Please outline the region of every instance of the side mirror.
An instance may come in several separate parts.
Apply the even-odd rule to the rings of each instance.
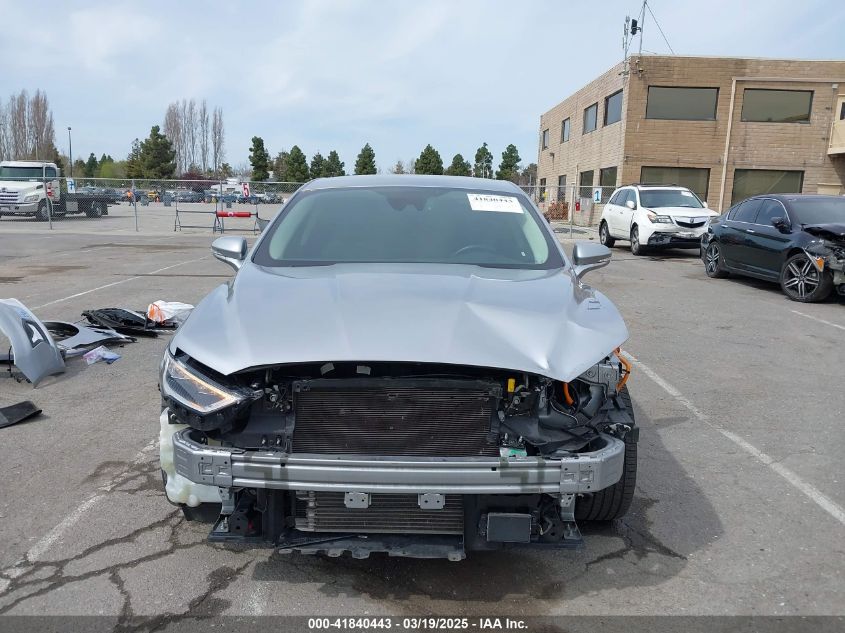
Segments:
[[[584,241],[577,241],[574,246],[572,257],[575,275],[579,281],[587,272],[601,268],[609,264],[611,259],[611,252],[609,248],[603,245]]]
[[[248,250],[247,242],[244,237],[236,236],[227,236],[216,239],[212,244],[212,252],[215,258],[229,265],[237,272],[242,265]]]
[[[784,233],[788,232],[790,230],[790,226],[786,219],[782,217],[776,217],[771,220],[772,225],[780,231]]]
[[[626,207],[634,211],[637,207],[636,202],[631,200],[627,200],[625,204]]]

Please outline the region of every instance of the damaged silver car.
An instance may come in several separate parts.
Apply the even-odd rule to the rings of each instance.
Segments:
[[[533,203],[510,182],[454,177],[392,175],[318,179],[298,189],[250,250],[242,237],[221,237],[212,245],[214,255],[238,271],[232,280],[209,293],[172,339],[161,365],[160,461],[168,500],[183,507],[186,517],[211,520],[211,541],[263,545],[281,550],[367,557],[370,553],[461,560],[468,551],[523,546],[572,547],[582,543],[577,520],[607,520],[623,516],[630,504],[635,486],[638,431],[626,386],[630,365],[618,351],[629,332],[609,298],[582,282],[584,273],[609,263],[610,251],[599,244],[577,243],[570,261]]]

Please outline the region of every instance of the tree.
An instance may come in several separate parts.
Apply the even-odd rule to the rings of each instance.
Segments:
[[[173,177],[176,168],[175,161],[175,152],[169,139],[161,133],[159,125],[153,125],[149,137],[140,144],[140,159],[143,177],[148,178],[161,179]]]
[[[323,168],[323,177],[330,177],[345,176],[346,174],[344,167],[345,163],[340,160],[338,153],[334,150],[329,152],[329,153]]]
[[[270,157],[265,147],[262,137],[253,136],[252,139],[252,146],[250,150],[249,162],[252,167],[252,174],[251,179],[258,182],[265,181],[269,178]]]
[[[96,175],[98,167],[98,162],[96,156],[92,153],[90,153],[84,167],[83,174],[86,177],[92,178]]]
[[[218,173],[218,165],[222,171],[222,164],[225,158],[224,141],[224,129],[222,108],[215,108],[212,115],[211,139],[212,149],[212,163],[214,172]]]
[[[357,175],[365,175],[376,174],[377,170],[375,162],[375,154],[369,143],[366,143],[358,155],[356,160],[354,173]]]
[[[133,142],[126,161],[126,178],[139,178],[143,176],[143,169],[141,163],[141,145],[139,140],[137,137]],[[74,170],[80,170],[77,166],[78,161],[74,163]]]
[[[462,155],[459,153],[454,156],[451,164],[445,171],[445,175],[456,176],[470,176],[472,173],[472,169],[470,163],[464,159]]]
[[[493,178],[493,172],[492,166],[493,162],[493,155],[489,150],[486,142],[484,142],[482,146],[479,147],[475,155],[475,162],[473,168],[473,176],[481,178]]]
[[[398,159],[395,165],[390,169],[390,173],[395,174],[403,174],[407,173],[403,161],[400,159]]]
[[[294,145],[291,149],[286,163],[286,178],[291,182],[307,182],[310,176],[306,156],[298,146]]]
[[[525,186],[535,185],[537,178],[537,163],[531,163],[521,170],[518,185]]]
[[[86,168],[86,163],[80,159],[77,159],[73,164],[73,170],[77,176],[84,176]]]
[[[289,155],[289,152],[283,150],[278,153],[273,162],[274,179],[279,182],[287,182],[287,163]]]
[[[415,162],[415,173],[420,174],[428,174],[443,175],[443,162],[439,153],[428,143],[421,153],[419,158]]]
[[[312,157],[310,165],[310,174],[311,178],[319,178],[325,175],[326,160],[319,151]]]
[[[31,97],[23,89],[19,94],[11,96],[6,107],[0,101],[0,160],[11,159],[24,160],[31,159],[54,160],[58,153],[55,143],[55,135],[53,117],[46,94],[39,90]]]
[[[519,165],[521,161],[517,148],[513,144],[509,144],[502,154],[502,160],[496,173],[496,179],[503,180],[508,180],[516,183],[519,176]]]
[[[221,178],[230,178],[233,174],[233,168],[226,162],[222,162],[219,167],[219,174]]]

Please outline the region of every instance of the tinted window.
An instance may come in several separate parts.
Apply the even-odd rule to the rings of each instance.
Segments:
[[[15,167],[5,166],[0,168],[0,177],[4,177],[16,179],[40,179],[43,175],[42,167]]]
[[[718,95],[718,88],[701,88],[649,86],[646,111],[646,119],[691,120],[715,120]]]
[[[579,197],[592,197],[592,189],[594,178],[594,171],[592,170],[580,172],[579,188],[580,186]]]
[[[613,204],[615,205],[622,204],[621,199],[623,198],[625,193],[623,189],[614,193],[610,199],[608,204]]]
[[[542,132],[542,147],[543,149],[547,149],[549,145],[549,130],[547,129]]]
[[[732,202],[737,202],[754,195],[781,193],[800,193],[803,185],[803,171],[761,170],[754,170],[736,169],[734,173],[734,179],[732,195]]]
[[[808,198],[790,201],[790,207],[794,220],[800,224],[808,225],[833,223],[840,224],[845,224],[845,197],[820,197],[818,198]]]
[[[561,135],[561,142],[565,142],[569,140],[570,136],[571,121],[569,117],[562,122]]]
[[[750,223],[754,223],[760,204],[760,200],[754,199],[742,203],[735,212],[732,219],[736,221]]]
[[[621,90],[605,98],[605,104],[604,125],[608,125],[620,121],[622,116],[622,107],[623,93]]]
[[[608,197],[616,186],[617,174],[617,167],[601,168],[599,178],[599,184],[602,188],[602,201],[603,203],[607,201]]]
[[[757,214],[755,222],[758,224],[763,225],[772,226],[772,220],[775,218],[787,218],[787,214],[783,206],[778,201],[770,199],[765,199],[762,202]]]
[[[705,168],[653,167],[641,167],[641,175],[640,182],[648,184],[673,184],[691,189],[701,200],[706,200],[708,195],[710,170]]]
[[[776,90],[762,89],[745,89],[744,93],[742,113],[742,121],[757,122],[809,122],[813,91]]]
[[[596,130],[597,124],[597,104],[593,104],[584,110],[583,121],[583,134],[585,134]]]
[[[45,172],[45,176],[49,178],[55,178],[57,175],[56,169],[52,167],[45,167],[44,170]]]
[[[701,201],[691,192],[679,189],[647,189],[645,190],[640,190],[640,198],[642,205],[647,208],[674,207],[703,208]]]
[[[558,201],[564,201],[566,198],[566,175],[562,175],[558,177],[558,184],[557,197]]]
[[[560,266],[562,262],[532,205],[522,194],[429,187],[357,187],[309,191],[295,197],[268,230],[255,255],[255,264],[270,266],[323,265],[338,263],[392,263],[396,262],[466,264],[508,268],[552,268]],[[472,196],[487,196],[482,201]]]

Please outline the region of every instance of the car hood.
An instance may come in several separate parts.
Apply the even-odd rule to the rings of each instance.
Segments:
[[[171,342],[171,352],[178,348],[201,363],[225,375],[251,368],[292,363],[340,361],[424,362],[493,367],[543,375],[560,380],[572,380],[628,339],[627,329],[615,306],[602,294],[577,282],[569,269],[535,271],[490,269],[466,265],[358,264],[272,269],[246,263],[231,282],[215,288],[195,309]]]
[[[16,193],[34,191],[38,189],[43,188],[43,184],[30,181],[7,181],[0,179],[0,189],[9,192],[18,192]]]
[[[839,242],[845,241],[845,224],[841,223],[824,223],[826,224],[803,225],[802,230],[814,236]]]
[[[659,215],[667,215],[677,219],[690,218],[712,218],[720,214],[710,209],[706,208],[672,207],[657,207],[655,208],[648,208],[644,209]]]

